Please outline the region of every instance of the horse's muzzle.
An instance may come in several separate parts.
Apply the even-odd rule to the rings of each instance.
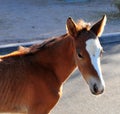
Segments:
[[[103,80],[94,78],[91,78],[91,79],[87,81],[90,89],[91,93],[95,95],[98,95],[103,93],[105,88],[105,84]]]
[[[94,84],[92,88],[93,89],[90,89],[92,93],[92,94],[97,95],[102,94],[104,91],[104,87],[99,88],[97,85],[98,84]]]

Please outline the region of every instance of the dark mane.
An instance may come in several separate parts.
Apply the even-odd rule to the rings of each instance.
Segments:
[[[26,55],[30,55],[35,53],[41,50],[43,50],[50,47],[51,45],[56,43],[57,42],[61,39],[65,37],[67,34],[60,36],[60,38],[52,38],[47,40],[42,43],[38,44],[33,44],[32,46],[28,47],[19,46],[18,50],[15,51],[11,53],[4,55],[0,56],[0,59],[4,59],[10,57],[17,56]]]
[[[57,40],[54,38],[46,41],[45,41],[41,44],[35,44],[31,46],[29,52],[31,53],[35,52],[39,50],[45,49],[50,43],[53,43]]]
[[[67,34],[60,36],[60,38],[55,38],[49,39],[40,44],[36,44],[31,46],[29,52],[30,53],[34,53],[38,51],[42,50],[49,47],[50,45],[54,44],[58,41],[60,41],[58,40],[66,36]]]

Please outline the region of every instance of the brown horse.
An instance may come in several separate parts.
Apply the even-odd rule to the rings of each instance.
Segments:
[[[77,24],[70,18],[68,18],[66,26],[67,26],[68,33],[57,38],[48,40],[41,44],[37,44],[32,46],[28,48],[24,48],[22,47],[18,50],[12,53],[0,57],[0,112],[16,112],[30,114],[48,114],[58,101],[62,93],[62,86],[65,81],[70,75],[77,66],[88,84],[90,89],[92,93],[96,95],[101,94],[104,90],[104,82],[102,76],[100,65],[100,57],[102,53],[102,48],[99,41],[98,37],[102,34],[106,21],[106,16],[102,16],[104,17],[92,26],[82,21]]]

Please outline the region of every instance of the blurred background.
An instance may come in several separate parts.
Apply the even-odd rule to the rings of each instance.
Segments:
[[[70,16],[76,21],[80,19],[93,23],[100,19],[104,14],[106,14],[108,18],[107,25],[105,29],[104,34],[108,33],[119,32],[120,32],[120,0],[0,0],[0,44],[18,43],[22,42],[26,42],[38,40],[56,36],[64,34],[66,31],[65,23],[66,25],[66,19]]]

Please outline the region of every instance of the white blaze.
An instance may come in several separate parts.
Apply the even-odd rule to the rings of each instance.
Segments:
[[[102,85],[105,86],[102,75],[100,64],[100,55],[102,48],[102,46],[101,46],[98,38],[94,39],[91,39],[86,41],[86,49],[89,54],[91,61],[91,62],[93,66],[97,72],[98,74]]]

